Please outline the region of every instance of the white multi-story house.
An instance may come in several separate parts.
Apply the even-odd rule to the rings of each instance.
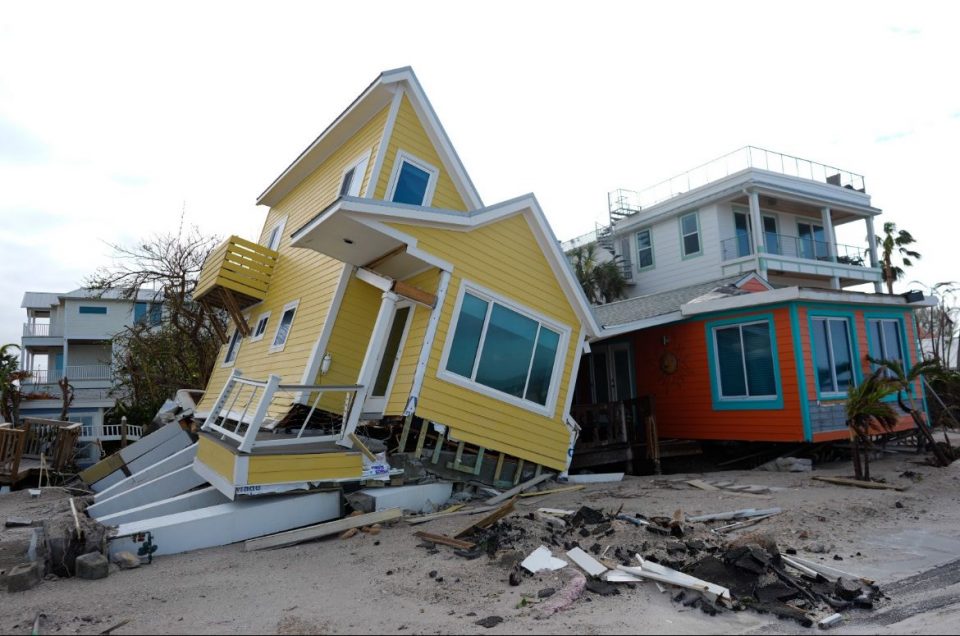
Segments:
[[[83,424],[82,440],[116,441],[122,436],[118,425],[104,427],[104,414],[117,404],[113,389],[113,337],[139,320],[158,325],[161,317],[161,308],[153,291],[141,290],[136,300],[123,298],[119,291],[98,292],[87,289],[78,289],[67,293],[25,292],[21,306],[27,311],[27,320],[24,324],[21,349],[21,368],[31,374],[22,384],[21,416],[56,419],[61,413],[62,393],[58,382],[65,376],[74,390],[74,399],[69,409],[69,420]],[[130,426],[127,435],[132,439],[139,437],[140,427]]]
[[[632,298],[753,272],[757,273],[776,286],[796,285],[840,289],[871,282],[879,293],[882,273],[877,261],[874,220],[882,211],[872,206],[861,175],[815,162],[754,147],[746,147],[641,191],[617,190],[608,195],[611,225],[597,232],[599,242],[619,256],[630,285],[626,294]],[[857,246],[837,243],[836,227],[859,222],[868,240]]]

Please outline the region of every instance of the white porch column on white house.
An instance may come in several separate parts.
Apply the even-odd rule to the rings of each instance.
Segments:
[[[749,192],[749,203],[750,223],[758,272],[765,279],[767,275],[764,254],[766,251],[763,238],[763,225],[760,211],[759,198],[759,193],[754,190]]]
[[[357,383],[361,388],[357,390],[337,445],[352,449],[353,443],[350,437],[357,427],[364,403],[372,384],[392,321],[396,304],[399,299],[398,295],[390,291],[385,291],[382,296],[381,304],[358,376]]]
[[[832,263],[836,263],[838,255],[836,240],[836,236],[832,220],[831,209],[827,206],[821,207],[821,218],[828,250],[828,254]],[[838,276],[831,276],[831,288],[840,290],[840,281]]]
[[[69,365],[68,354],[68,340],[64,337],[63,345],[62,368],[62,376],[66,377],[68,365]],[[49,366],[49,355],[48,358],[48,368]],[[58,380],[61,378],[57,378]],[[49,370],[48,373],[49,376]]]
[[[872,268],[879,268],[879,260],[877,250],[877,244],[875,230],[872,216],[868,216],[865,220],[866,221],[868,238],[868,244],[870,263]],[[876,293],[882,293],[882,282],[875,282],[874,285]]]

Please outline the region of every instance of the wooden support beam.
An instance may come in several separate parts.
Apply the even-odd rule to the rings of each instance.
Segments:
[[[494,483],[498,482],[500,478],[503,467],[505,456],[503,452],[499,453],[499,454],[493,479]]]
[[[228,344],[229,339],[218,318],[211,307],[206,301],[206,299],[201,299],[199,302],[204,311],[206,312],[210,319],[211,324],[223,344]]]
[[[525,482],[509,490],[486,501],[486,505],[493,505],[501,503],[546,480],[553,477],[553,473],[544,473]]]
[[[374,462],[378,461],[376,457],[369,449],[354,433],[350,433],[348,436],[355,446],[369,461]]]
[[[392,291],[397,294],[408,299],[433,309],[436,305],[437,299],[436,295],[409,284],[402,281],[394,281]]]
[[[476,544],[445,536],[447,535],[434,534],[421,531],[416,531],[414,535],[428,542],[443,545],[460,549],[471,550]]]
[[[399,443],[399,452],[405,452],[406,447],[410,430],[412,424],[413,414],[404,417],[404,423],[401,436]]]
[[[244,337],[248,337],[251,332],[243,316],[240,308],[235,298],[231,292],[224,288],[220,288],[219,292],[224,306],[233,320],[237,328]]]
[[[407,244],[401,244],[400,246],[387,252],[365,264],[362,267],[366,269],[374,270],[378,266],[396,256],[406,252],[407,248]]]
[[[525,462],[523,459],[519,459],[517,464],[513,482],[515,485],[519,484],[522,475]]]
[[[431,460],[431,463],[436,464],[438,463],[446,435],[447,429],[445,429],[439,433],[437,438],[436,447],[434,448]]]
[[[871,482],[861,481],[852,479],[833,477],[825,477],[817,476],[812,478],[816,480],[839,485],[853,486],[868,489],[877,489],[901,491],[907,490],[907,487]]]
[[[421,420],[421,425],[418,437],[418,439],[414,455],[415,459],[419,459],[422,453],[425,441],[429,426],[429,422],[426,420]]]

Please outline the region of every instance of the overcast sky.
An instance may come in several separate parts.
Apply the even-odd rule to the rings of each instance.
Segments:
[[[560,239],[588,231],[606,217],[606,192],[617,187],[640,189],[749,143],[863,173],[874,205],[917,237],[924,259],[907,277],[930,283],[957,278],[957,201],[951,193],[960,171],[960,41],[953,3],[805,2],[713,3],[474,3],[319,2],[5,3],[0,20],[0,343],[19,342],[25,312],[19,307],[24,290],[68,291],[111,257],[107,243],[129,244],[154,232],[175,231],[181,210],[205,232],[256,238],[267,210],[253,200],[381,70],[412,64],[486,204],[533,191]],[[865,228],[861,222],[839,234],[843,243],[864,244]]]

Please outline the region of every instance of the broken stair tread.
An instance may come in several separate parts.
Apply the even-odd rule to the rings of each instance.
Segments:
[[[265,549],[284,547],[322,537],[340,533],[347,530],[398,519],[402,517],[402,512],[398,507],[385,510],[349,517],[333,521],[248,540],[244,544],[244,551],[253,551]]]
[[[816,476],[811,479],[834,484],[852,486],[869,489],[877,489],[903,491],[907,490],[907,486],[894,486],[894,485],[863,481],[848,478],[832,477]]]

